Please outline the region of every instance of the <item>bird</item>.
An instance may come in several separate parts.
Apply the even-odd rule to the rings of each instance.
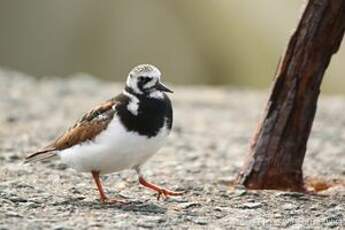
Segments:
[[[171,196],[181,196],[184,191],[174,191],[161,187],[146,180],[141,169],[143,164],[163,146],[172,128],[173,120],[173,108],[167,93],[174,93],[160,81],[161,73],[156,66],[149,64],[141,64],[133,68],[129,73],[122,93],[96,106],[83,115],[75,124],[49,144],[35,152],[31,153],[25,158],[24,163],[34,162],[59,157],[63,163],[80,172],[90,172],[96,185],[101,203],[122,203],[120,199],[108,198],[104,191],[101,179],[102,175],[129,169],[134,169],[138,176],[138,180],[141,185],[156,192],[158,201],[161,197],[167,198]]]

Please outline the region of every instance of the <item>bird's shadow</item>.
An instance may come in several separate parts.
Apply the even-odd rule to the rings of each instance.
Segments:
[[[95,209],[103,209],[105,210],[110,209],[114,209],[121,210],[127,212],[135,212],[145,214],[151,213],[152,214],[163,214],[167,212],[167,208],[159,206],[159,205],[153,203],[149,200],[140,201],[138,200],[134,200],[126,201],[126,203],[103,204],[98,201],[100,200],[89,201],[91,200],[82,200],[73,198],[69,198],[65,200],[60,202],[56,202],[52,205],[57,206],[62,206],[71,205],[76,206],[80,208]]]

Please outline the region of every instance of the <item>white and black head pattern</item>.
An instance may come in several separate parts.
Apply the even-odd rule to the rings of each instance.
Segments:
[[[123,124],[124,124],[128,131],[133,131],[145,136],[150,137],[156,136],[163,128],[170,130],[172,126],[172,122],[173,118],[171,102],[165,92],[173,93],[172,91],[160,82],[161,73],[157,67],[147,64],[143,64],[135,67],[131,70],[128,76],[123,94],[119,95],[118,100],[121,102],[116,109]]]
[[[126,88],[136,94],[145,94],[146,96],[158,98],[163,98],[163,92],[173,92],[165,86],[160,82],[161,73],[159,69],[153,65],[147,64],[143,64],[135,67],[131,70],[128,76],[126,83]]]

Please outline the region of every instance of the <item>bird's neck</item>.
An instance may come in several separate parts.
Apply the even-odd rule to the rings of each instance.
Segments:
[[[126,86],[124,90],[125,92],[134,96],[138,97],[143,96],[143,93],[140,94],[133,90],[131,87],[127,86]]]
[[[164,98],[164,93],[162,92],[157,91],[149,92],[138,93],[130,87],[128,86],[126,86],[124,90],[127,93],[139,99],[140,100],[151,100],[149,99],[158,100],[163,100]]]

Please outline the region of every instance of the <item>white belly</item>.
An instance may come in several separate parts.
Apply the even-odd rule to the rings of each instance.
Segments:
[[[107,129],[100,134],[92,141],[87,142],[83,144],[77,145],[58,153],[62,161],[71,167],[83,172],[98,171],[103,174],[122,170],[134,167],[143,163],[160,149],[169,133],[167,128],[162,129],[157,136],[149,138],[134,132],[127,132],[117,117],[114,117],[113,121],[108,125]]]

